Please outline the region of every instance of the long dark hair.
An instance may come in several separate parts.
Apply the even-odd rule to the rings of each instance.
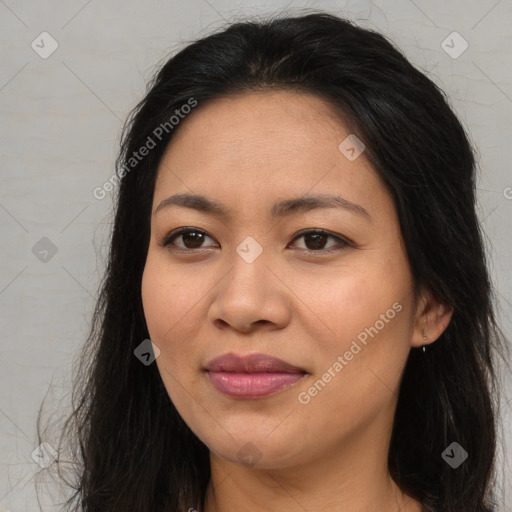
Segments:
[[[174,114],[186,124],[186,105],[200,107],[213,99],[246,92],[279,89],[310,92],[329,101],[344,123],[366,144],[365,155],[393,195],[416,288],[429,290],[438,301],[453,308],[452,320],[442,336],[425,351],[411,349],[401,385],[388,460],[390,474],[400,488],[433,512],[491,512],[496,504],[494,491],[499,385],[496,354],[503,356],[504,338],[495,318],[495,298],[487,267],[482,234],[475,211],[475,153],[465,131],[439,87],[413,66],[385,36],[328,13],[315,12],[304,15],[275,17],[234,23],[220,31],[191,43],[166,62],[151,79],[146,96],[131,113],[123,129],[116,179],[117,201],[109,256],[87,343],[80,357],[73,389],[73,411],[63,426],[61,441],[73,443],[77,465],[73,496],[65,503],[69,509],[91,512],[142,512],[203,510],[205,489],[210,477],[209,451],[181,419],[167,393],[156,365],[145,366],[134,355],[135,348],[149,336],[141,303],[141,280],[150,238],[150,218],[157,168],[168,143],[179,128],[169,121]],[[467,461],[454,470],[440,455],[454,441],[470,455]],[[144,158],[132,160],[135,152],[148,145],[153,146]]]

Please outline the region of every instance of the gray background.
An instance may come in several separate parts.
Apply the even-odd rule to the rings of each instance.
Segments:
[[[497,287],[503,327],[509,338],[512,332],[510,300],[512,296],[511,249],[512,176],[509,165],[512,105],[511,36],[512,0],[453,1],[440,0],[352,1],[282,2],[210,0],[170,1],[153,0],[130,5],[122,1],[42,2],[19,0],[0,0],[0,49],[1,173],[0,210],[1,242],[0,290],[1,323],[0,368],[0,512],[36,511],[35,475],[44,480],[45,472],[30,456],[37,447],[35,422],[40,405],[50,386],[49,403],[68,395],[74,355],[85,340],[107,251],[106,242],[111,220],[112,195],[98,201],[91,193],[113,174],[122,120],[143,96],[146,83],[162,59],[191,39],[205,35],[229,21],[253,14],[267,14],[286,8],[291,14],[304,7],[324,9],[350,17],[366,27],[378,29],[390,37],[414,63],[444,89],[478,149],[479,169],[479,212],[488,240],[493,278]],[[503,439],[498,461],[501,482],[499,492],[506,504],[502,510],[512,511],[512,485],[510,455],[512,449],[510,376],[503,372]],[[45,59],[30,46],[34,40],[40,53],[51,48],[48,36],[38,36],[47,31],[60,46]],[[452,56],[441,45],[454,30],[470,45],[460,56],[462,40],[449,38]],[[41,485],[41,506],[50,511],[53,498],[44,499],[47,486]]]

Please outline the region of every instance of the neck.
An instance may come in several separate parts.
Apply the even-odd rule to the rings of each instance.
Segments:
[[[321,510],[327,512],[422,512],[421,504],[401,491],[389,475],[387,463],[389,432],[384,434],[369,427],[366,432],[358,431],[358,438],[345,439],[342,445],[328,454],[321,453],[318,458],[299,465],[267,469],[244,466],[237,462],[228,460],[210,452],[211,478],[207,487],[204,512],[268,512],[278,510],[303,512],[307,510]]]

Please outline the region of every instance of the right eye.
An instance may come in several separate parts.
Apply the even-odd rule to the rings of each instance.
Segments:
[[[184,227],[169,233],[164,239],[162,246],[174,249],[174,248],[185,251],[191,251],[202,248],[201,245],[204,242],[205,238],[211,238],[206,233],[206,232],[197,228],[189,227]],[[174,241],[181,237],[183,246],[176,245]]]

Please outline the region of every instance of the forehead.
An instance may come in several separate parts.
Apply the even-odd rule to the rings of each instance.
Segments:
[[[173,193],[197,193],[217,197],[220,202],[230,203],[235,195],[238,201],[254,197],[260,198],[300,196],[309,193],[337,193],[350,201],[359,202],[363,201],[371,207],[371,195],[386,194],[385,188],[363,154],[354,160],[349,160],[340,148],[340,144],[353,136],[346,125],[334,113],[334,106],[314,95],[288,91],[274,91],[225,97],[199,106],[182,122],[161,159],[155,191],[155,204]]]
[[[310,142],[318,146],[331,144],[349,131],[334,113],[334,106],[317,96],[293,91],[266,91],[268,92],[248,93],[224,97],[198,105],[180,124],[179,128],[167,148],[167,152],[175,152],[173,148],[180,145],[180,151],[194,150],[196,157],[209,152],[222,153],[235,153],[238,148],[244,149],[240,157],[252,157],[256,154],[261,156],[270,151],[273,156],[292,157],[291,153],[298,150],[303,153],[312,150]]]

